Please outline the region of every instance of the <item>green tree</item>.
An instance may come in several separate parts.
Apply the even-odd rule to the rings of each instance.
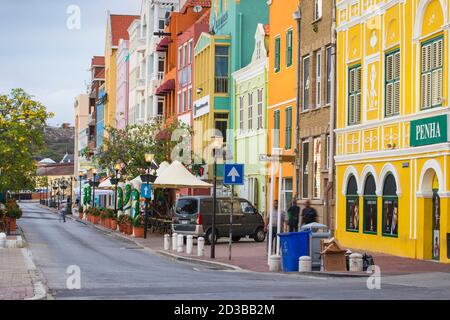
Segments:
[[[46,111],[46,108],[40,103],[33,100],[31,96],[22,89],[13,89],[9,95],[0,95],[0,192],[15,191],[34,188],[35,184],[36,166],[33,160],[36,156],[44,147],[44,130],[47,119],[54,115]]]

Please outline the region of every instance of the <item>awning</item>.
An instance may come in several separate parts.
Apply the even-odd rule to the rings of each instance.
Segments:
[[[100,183],[98,188],[101,189],[108,189],[113,187],[113,185],[111,183],[110,178],[108,178],[106,179]]]
[[[156,170],[156,174],[157,176],[161,176],[161,175],[170,165],[167,161],[163,161],[159,166],[160,167]]]
[[[156,51],[160,52],[164,52],[168,50],[169,40],[170,42],[168,35],[161,40],[157,46]]]
[[[174,79],[170,79],[166,81],[162,84],[162,85],[158,87],[155,94],[159,96],[164,96],[168,94],[169,92],[174,90],[175,88],[175,81]]]
[[[186,169],[182,163],[178,161],[174,161],[170,166],[165,169],[162,173],[155,181],[153,185],[154,188],[166,188],[170,189],[193,188],[211,188],[212,185],[201,180],[197,178],[191,173]]]

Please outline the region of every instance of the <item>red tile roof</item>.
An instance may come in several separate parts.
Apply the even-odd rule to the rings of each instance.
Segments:
[[[72,162],[73,163],[52,164],[44,166],[39,167],[37,170],[37,175],[40,176],[65,176],[74,175],[74,163]]]
[[[140,16],[134,15],[117,15],[111,14],[110,16],[111,30],[112,46],[118,46],[119,41],[120,39],[129,40],[129,35],[127,30],[133,21],[140,18]]]
[[[105,64],[105,60],[104,56],[94,56],[92,59],[91,66],[104,66]]]

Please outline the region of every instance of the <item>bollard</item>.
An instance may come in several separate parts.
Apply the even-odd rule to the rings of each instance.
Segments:
[[[16,241],[16,248],[22,248],[23,246],[23,240],[21,236],[17,236]]]
[[[166,251],[170,250],[170,236],[169,234],[165,234],[164,237],[164,251]]]
[[[303,256],[299,258],[299,272],[311,272],[312,270],[312,261],[310,256]]]
[[[182,253],[184,248],[184,236],[180,234],[179,236],[178,234],[177,241],[177,251],[178,253]]]
[[[0,248],[4,248],[5,246],[6,238],[6,234],[4,233],[0,233]]]
[[[363,270],[363,262],[362,255],[358,253],[353,253],[350,255],[349,266],[349,271],[354,272],[362,272]]]
[[[197,256],[202,257],[204,254],[204,239],[203,237],[199,237],[197,240]]]
[[[193,237],[192,235],[188,235],[187,237],[186,248],[186,253],[188,254],[192,254],[193,244]]]
[[[281,260],[280,256],[275,255],[271,255],[269,258],[269,271],[274,272],[279,272],[281,269]]]
[[[172,251],[176,251],[177,249],[177,238],[178,234],[177,233],[173,233],[172,236]]]

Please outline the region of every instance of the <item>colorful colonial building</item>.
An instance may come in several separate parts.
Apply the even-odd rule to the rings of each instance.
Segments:
[[[450,195],[449,166],[450,146],[448,133],[449,97],[449,3],[445,0],[337,0],[337,100],[336,211],[335,234],[342,244],[349,247],[421,259],[434,259],[444,262],[450,262],[449,236],[450,232]]]
[[[256,29],[255,38],[255,46],[251,62],[246,66],[233,73],[234,85],[234,97],[233,102],[235,118],[235,158],[236,162],[245,164],[244,181],[244,185],[238,187],[238,195],[252,202],[260,212],[265,212],[266,199],[266,164],[259,161],[259,155],[267,153],[266,147],[267,143],[267,98],[268,80],[267,76],[268,62],[268,41],[269,29],[268,25],[258,24]]]

